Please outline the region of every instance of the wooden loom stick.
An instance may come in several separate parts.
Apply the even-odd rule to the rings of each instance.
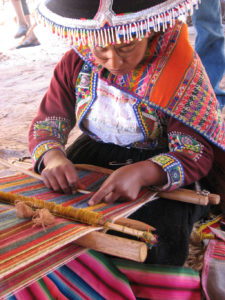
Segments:
[[[139,262],[144,262],[147,256],[148,247],[144,242],[136,241],[112,235],[95,231],[90,233],[89,233],[82,237],[77,239],[74,243],[78,245],[86,248],[90,248],[97,251],[107,254],[119,257],[128,259]]]
[[[209,203],[213,205],[218,205],[220,202],[220,195],[218,194],[213,194],[211,193],[208,195],[209,199]]]
[[[219,195],[210,193],[206,195],[205,196],[203,191],[203,193],[199,192],[199,193],[192,190],[185,189],[183,188],[179,188],[181,189],[177,189],[171,192],[162,192],[158,193],[159,196],[163,198],[171,199],[172,200],[176,200],[184,202],[188,202],[201,205],[207,205],[208,203],[216,205],[219,204],[220,200],[220,196]]]
[[[74,241],[77,245],[87,248],[89,248],[111,255],[131,260],[138,262],[142,262],[146,259],[148,247],[146,243],[129,239],[98,232],[99,231],[95,231],[88,233],[82,237],[81,237]],[[13,194],[0,191],[0,200],[11,204],[18,199],[19,200],[24,201],[28,205],[33,205],[32,198],[27,197],[20,195]],[[143,237],[140,231],[134,230],[133,233],[131,228],[127,231],[126,227],[117,224],[117,229],[112,226],[109,228],[118,231],[120,231],[134,235],[137,234],[137,237]],[[147,236],[148,234],[146,241],[150,243],[155,243],[156,239],[150,232],[146,232]],[[94,212],[88,212],[89,214],[93,213],[94,218],[99,214]],[[41,203],[46,201],[36,199]],[[108,228],[109,221],[107,222],[106,230]],[[59,204],[54,206],[60,206]],[[59,215],[56,212],[55,215]],[[51,203],[47,202],[49,203],[51,207]],[[83,208],[79,210],[84,210]],[[115,223],[111,225],[116,225]]]
[[[176,190],[168,192],[159,192],[156,194],[160,197],[168,199],[197,204],[203,205],[207,205],[209,203],[216,205],[219,204],[220,200],[220,196],[216,194],[209,193],[207,196],[203,194],[195,192],[195,191],[181,188]],[[39,180],[42,180],[42,177],[38,174],[34,172],[12,164],[0,158],[0,163],[10,168],[13,168],[23,173]],[[114,171],[106,168],[85,164],[75,164],[75,167],[81,169],[99,172],[106,174],[110,174]],[[80,189],[77,189],[78,192],[85,194],[91,193],[92,192]]]
[[[128,218],[122,217],[121,217],[112,222],[115,222],[113,223],[118,224],[127,227],[135,229],[142,231],[152,231],[157,230],[154,227],[147,224],[141,221]]]
[[[183,202],[188,202],[205,206],[206,205],[209,203],[209,197],[204,195],[198,194],[195,191],[194,194],[192,190],[190,190],[178,189],[173,191],[173,195],[172,196],[170,192],[160,192],[158,195],[163,198],[168,198],[166,199],[175,200],[173,199]]]

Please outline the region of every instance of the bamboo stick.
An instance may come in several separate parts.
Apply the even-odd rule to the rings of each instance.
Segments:
[[[148,250],[147,245],[143,242],[131,240],[124,238],[111,235],[95,231],[87,234],[82,237],[77,239],[74,243],[78,245],[86,248],[90,248],[97,251],[107,254],[131,260],[138,262],[144,262],[147,256],[147,252]]]

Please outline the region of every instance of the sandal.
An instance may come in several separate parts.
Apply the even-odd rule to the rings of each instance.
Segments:
[[[20,25],[17,32],[14,37],[15,39],[16,37],[16,39],[26,35],[27,31],[28,31],[29,27],[25,25]]]
[[[39,46],[40,44],[40,43],[37,38],[34,39],[29,41],[27,40],[25,41],[21,44],[16,47],[16,49],[24,48],[26,47],[30,47]]]

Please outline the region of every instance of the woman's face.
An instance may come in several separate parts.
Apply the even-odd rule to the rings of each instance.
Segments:
[[[116,75],[123,75],[129,72],[137,66],[141,62],[144,57],[147,48],[148,42],[148,38],[145,38],[140,41],[136,40],[129,43],[123,43],[113,46],[112,45],[105,47],[101,47],[97,46],[91,49],[93,55],[95,59],[95,63],[101,65],[113,74]]]

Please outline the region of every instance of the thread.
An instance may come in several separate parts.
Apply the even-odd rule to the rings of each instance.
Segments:
[[[100,214],[96,212],[90,211],[80,208],[77,209],[70,206],[65,207],[60,204],[56,204],[55,202],[47,202],[43,200],[35,198],[36,197],[28,197],[17,194],[9,193],[7,193],[0,191],[0,199],[14,205],[16,201],[20,201],[31,207],[36,209],[45,208],[55,215],[61,217],[66,218],[83,223],[85,223],[91,225],[101,225],[102,219]]]
[[[45,215],[44,217],[50,213],[59,217],[65,218],[94,226],[103,226],[107,229],[111,229],[119,232],[123,232],[137,237],[146,242],[149,247],[150,247],[156,243],[156,239],[154,235],[149,231],[141,231],[137,230],[124,226],[112,223],[107,219],[100,213],[81,208],[77,209],[71,206],[64,207],[60,204],[56,204],[55,202],[47,202],[43,200],[33,197],[27,197],[19,194],[15,194],[8,192],[4,192],[0,191],[0,199],[1,201],[15,205],[19,201],[27,205],[33,209],[37,209],[38,214],[37,225],[42,225],[45,231],[45,226],[50,224],[43,222],[43,215]],[[50,221],[52,220],[47,217]],[[48,212],[45,211],[48,210]]]

